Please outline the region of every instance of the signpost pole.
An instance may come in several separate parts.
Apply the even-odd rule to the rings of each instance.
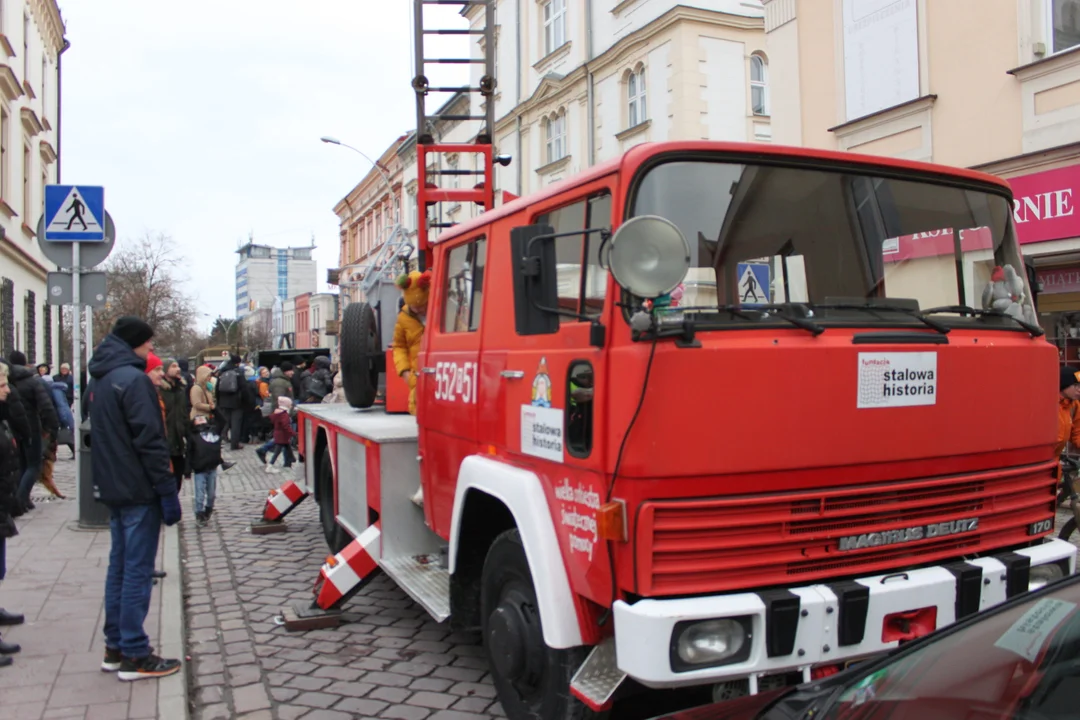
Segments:
[[[72,335],[73,349],[74,408],[75,458],[75,476],[77,492],[77,496],[82,494],[80,453],[81,447],[81,439],[78,435],[78,430],[82,422],[81,351],[81,337],[82,311],[80,295],[81,263],[80,242],[72,242],[72,265],[73,323]],[[81,508],[83,501],[81,497],[77,497]]]

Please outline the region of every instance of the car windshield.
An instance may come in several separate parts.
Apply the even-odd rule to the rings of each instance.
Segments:
[[[1008,316],[1037,323],[1025,268],[1014,234],[1007,196],[931,176],[878,176],[840,166],[833,169],[699,160],[670,160],[645,171],[630,200],[630,216],[657,215],[674,222],[688,239],[692,265],[684,283],[665,299],[670,305],[725,325],[742,326],[755,315],[730,311],[796,303],[808,305],[816,322],[823,324],[917,324],[919,320],[901,312],[872,310],[868,306],[919,311],[966,306],[991,312],[980,318],[947,314],[934,317],[948,324],[991,322],[1012,329]]]
[[[1034,597],[918,648],[883,666],[876,666],[849,683],[822,718],[872,720],[944,720],[948,718],[1037,720],[1077,718],[1080,675],[1080,584],[1068,581],[1056,590]]]

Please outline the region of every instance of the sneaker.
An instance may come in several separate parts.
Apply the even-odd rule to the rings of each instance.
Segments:
[[[142,658],[123,658],[118,676],[121,681],[132,681],[144,679],[154,679],[166,677],[181,671],[181,662],[177,659],[165,659],[152,654]]]
[[[423,488],[421,487],[410,499],[417,506],[422,508],[424,503],[423,494]]]
[[[0,667],[7,667],[13,665],[13,657],[6,655],[0,657]]]
[[[256,449],[256,455],[257,455],[261,463],[266,464],[267,460],[267,451],[261,448]]]
[[[273,472],[273,469],[271,465],[267,464],[263,466],[264,472],[268,473],[268,474]]]
[[[223,471],[227,471],[236,465],[236,462],[229,462],[223,461],[221,465]]]
[[[123,659],[120,649],[106,647],[104,659],[101,665],[102,672],[116,672],[120,670]]]
[[[196,526],[201,528],[206,526],[208,517],[205,512],[200,513],[196,513],[195,517],[196,521]]]

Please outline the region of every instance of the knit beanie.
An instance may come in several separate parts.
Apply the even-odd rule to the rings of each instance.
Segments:
[[[291,362],[287,361],[283,361],[279,366],[282,372],[286,372],[294,370],[294,366]]]
[[[111,332],[117,336],[132,348],[141,346],[153,337],[154,331],[144,320],[134,316],[121,316],[115,323]]]
[[[24,353],[16,350],[11,352],[8,357],[9,363],[13,366],[27,366],[27,359]]]
[[[278,408],[286,410],[290,410],[293,404],[292,399],[286,396],[278,396]]]
[[[1060,373],[1060,385],[1059,390],[1062,391],[1075,384],[1080,384],[1080,370],[1073,366],[1061,366]]]
[[[162,360],[152,352],[150,352],[146,360],[146,368],[145,372],[149,373],[153,370],[163,365]]]

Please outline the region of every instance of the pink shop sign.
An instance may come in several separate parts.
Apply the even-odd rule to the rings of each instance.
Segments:
[[[1008,179],[1014,194],[1014,220],[1020,244],[1025,244],[1080,236],[1080,216],[1075,205],[1080,199],[1080,164],[1068,167]]]
[[[1076,267],[1038,269],[1036,273],[1038,281],[1042,284],[1042,294],[1051,294],[1080,292],[1080,266]]]

